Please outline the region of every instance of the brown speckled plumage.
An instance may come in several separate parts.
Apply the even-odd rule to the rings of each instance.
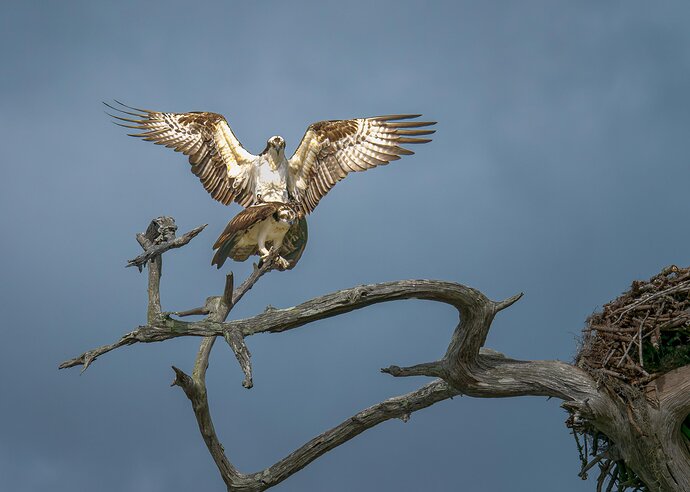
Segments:
[[[436,132],[427,128],[436,122],[416,121],[420,114],[402,114],[343,120],[320,121],[310,125],[291,158],[286,159],[284,153],[285,141],[279,137],[272,137],[261,154],[253,155],[243,148],[222,115],[208,112],[168,113],[133,108],[119,103],[121,107],[107,106],[127,116],[112,116],[122,122],[117,124],[140,131],[131,135],[171,148],[188,156],[192,171],[196,175],[213,198],[224,204],[229,204],[234,201],[247,208],[233,219],[214,246],[219,249],[213,261],[220,266],[227,256],[242,262],[255,251],[233,251],[235,239],[259,221],[267,219],[270,206],[264,202],[289,202],[299,216],[299,220],[286,236],[306,243],[307,232],[305,216],[311,213],[333,186],[351,172],[358,172],[389,163],[413,152],[402,145],[428,143],[430,138],[422,138]],[[298,248],[297,260],[305,247],[302,243]]]

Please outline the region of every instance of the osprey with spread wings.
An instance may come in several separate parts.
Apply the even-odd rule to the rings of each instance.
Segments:
[[[419,137],[433,134],[434,130],[424,128],[436,122],[404,121],[419,118],[418,114],[393,115],[345,120],[321,121],[310,125],[292,157],[285,158],[285,140],[279,136],[269,137],[265,149],[257,156],[243,148],[222,115],[208,112],[169,113],[133,108],[118,102],[122,108],[107,106],[130,117],[110,115],[124,122],[119,125],[142,131],[131,135],[171,148],[188,156],[192,172],[196,175],[213,198],[226,205],[235,202],[246,208],[232,220],[213,247],[218,250],[212,262],[220,268],[227,257],[242,261],[254,253],[266,258],[269,253],[268,244],[281,253],[277,260],[280,268],[292,268],[301,255],[306,243],[307,232],[305,215],[311,213],[325,194],[349,173],[367,170],[414,153],[401,145],[425,143],[431,139]]]

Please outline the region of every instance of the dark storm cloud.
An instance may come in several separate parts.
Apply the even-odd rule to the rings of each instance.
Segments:
[[[182,340],[124,349],[101,358],[80,378],[75,370],[57,372],[56,364],[84,349],[112,341],[144,320],[145,276],[122,266],[139,251],[132,235],[159,214],[175,215],[181,230],[209,222],[208,228],[189,247],[167,254],[162,290],[164,309],[185,309],[220,291],[224,274],[210,267],[210,244],[237,208],[228,209],[210,200],[180,155],[130,139],[103,114],[99,101],[117,98],[134,105],[172,111],[207,110],[223,113],[249,151],[259,152],[270,135],[283,134],[290,153],[313,120],[418,111],[440,122],[433,143],[415,148],[417,155],[346,180],[329,193],[310,220],[310,240],[304,257],[295,271],[271,274],[252,290],[232,316],[249,316],[269,305],[288,306],[319,294],[358,284],[405,278],[441,278],[476,286],[496,300],[523,290],[527,296],[497,319],[487,345],[516,357],[571,359],[584,318],[630,283],[671,263],[688,264],[687,198],[690,49],[686,3],[607,2],[223,2],[119,2],[5,3],[0,22],[0,132],[3,137],[0,230],[0,295],[4,329],[0,366],[4,374],[0,404],[0,489],[22,491],[98,486],[100,491],[221,490],[223,486],[199,436],[186,398],[169,386],[171,364],[190,369],[197,340]],[[255,367],[255,389],[244,391],[234,358],[219,344],[208,377],[218,433],[234,461],[245,471],[259,469],[363,407],[418,387],[422,380],[392,380],[378,373],[380,366],[421,362],[440,357],[456,320],[452,310],[420,301],[374,307],[285,334],[248,339]],[[479,401],[462,397],[415,414],[409,423],[389,422],[332,452],[281,485],[282,490],[422,489],[511,490],[592,490],[592,484],[579,482],[576,452],[556,402],[533,399]],[[251,265],[231,265],[237,279],[247,274]]]

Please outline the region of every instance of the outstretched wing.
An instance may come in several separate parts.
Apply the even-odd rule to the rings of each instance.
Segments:
[[[350,172],[363,171],[399,159],[401,155],[409,155],[414,153],[400,146],[404,144],[428,143],[430,139],[417,137],[432,134],[436,130],[418,129],[435,124],[434,122],[400,121],[417,118],[422,115],[391,115],[359,119],[322,121],[312,124],[307,130],[299,146],[289,161],[288,185],[291,193],[299,204],[301,211],[306,214],[312,212],[320,200],[333,186]]]
[[[192,172],[196,175],[213,198],[226,205],[235,201],[245,207],[254,202],[253,164],[257,157],[245,150],[233,133],[224,117],[219,114],[207,112],[168,113],[132,108],[116,101],[121,107],[115,107],[105,103],[109,108],[134,118],[115,115],[109,115],[123,122],[115,124],[142,131],[128,135],[171,148],[188,156]]]
[[[276,212],[281,204],[277,203],[264,203],[266,204],[255,205],[243,210],[234,217],[228,224],[214,244],[212,249],[217,250],[212,260],[212,265],[216,265],[220,269],[228,257],[238,261],[244,261],[251,255],[256,253],[257,248],[256,244],[240,249],[236,248],[237,244],[243,236],[252,227],[258,223],[269,218],[272,214]]]

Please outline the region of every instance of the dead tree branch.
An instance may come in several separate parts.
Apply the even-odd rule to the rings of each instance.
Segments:
[[[147,322],[113,344],[95,348],[61,364],[60,369],[83,364],[82,372],[99,356],[124,345],[158,342],[182,336],[203,336],[191,376],[176,367],[173,385],[181,387],[190,401],[202,436],[228,489],[234,491],[259,491],[276,485],[324,454],[384,421],[396,418],[407,421],[411,413],[460,394],[485,398],[533,395],[559,398],[571,414],[573,425],[589,424],[609,436],[617,445],[606,450],[606,455],[620,456],[655,491],[683,490],[677,486],[690,486],[690,475],[683,469],[683,459],[674,464],[662,461],[665,454],[690,458],[688,447],[679,434],[677,425],[690,411],[690,374],[680,370],[656,381],[657,413],[645,414],[647,421],[665,429],[663,437],[673,442],[671,448],[650,457],[662,444],[655,439],[650,446],[631,431],[639,412],[622,404],[620,398],[602,389],[588,373],[578,367],[559,361],[529,361],[515,360],[483,347],[495,315],[521,299],[522,293],[501,301],[493,301],[477,290],[456,283],[430,280],[406,280],[354,287],[318,297],[288,309],[272,309],[247,319],[226,321],[231,309],[263,275],[273,269],[275,254],[254,271],[237,289],[233,290],[233,275],[228,274],[223,295],[208,298],[203,306],[186,311],[166,313],[161,311],[159,289],[162,252],[168,250],[159,246],[175,243],[172,218],[160,218],[153,221],[146,235],[137,236],[146,252],[141,256],[149,266],[149,301]],[[258,333],[280,333],[309,323],[380,303],[405,299],[421,299],[446,303],[458,309],[459,321],[442,358],[408,367],[390,366],[381,371],[395,377],[425,376],[437,379],[410,393],[386,400],[360,412],[309,441],[275,464],[255,473],[241,473],[230,461],[215,431],[208,403],[205,377],[216,336],[223,336],[233,351],[244,374],[243,387],[252,388],[251,356],[243,339]],[[607,476],[616,477],[620,468],[607,460],[605,472],[597,485],[601,490]],[[649,458],[664,464],[664,469],[640,470]],[[208,315],[200,321],[185,322],[171,316]],[[672,423],[663,426],[664,418]]]
[[[495,314],[518,300],[519,295],[500,302],[491,301],[477,290],[451,282],[424,280],[405,280],[356,287],[321,296],[287,309],[273,309],[250,318],[225,322],[217,321],[217,316],[194,322],[183,322],[163,313],[157,323],[140,327],[124,336],[115,344],[94,349],[63,363],[61,368],[80,364],[87,353],[97,356],[126,344],[158,342],[182,336],[224,336],[228,333],[238,333],[244,337],[260,333],[278,333],[299,327],[317,320],[328,318],[379,303],[407,299],[423,299],[447,303],[459,309],[461,321],[454,333],[445,356],[442,360],[423,364],[414,368],[390,368],[384,371],[396,376],[418,375],[444,378],[464,393],[487,397],[529,395],[540,395],[571,399],[581,396],[583,387],[595,392],[591,379],[582,371],[568,364],[555,361],[518,361],[495,355],[480,355],[479,350],[485,339]]]
[[[179,248],[185,245],[201,232],[208,224],[204,224],[191,230],[180,237],[174,239],[150,246],[145,246],[146,242],[142,245],[146,251],[133,259],[128,260],[126,267],[136,266],[141,271],[148,261],[149,261],[154,257],[162,255],[165,252],[171,249]]]

